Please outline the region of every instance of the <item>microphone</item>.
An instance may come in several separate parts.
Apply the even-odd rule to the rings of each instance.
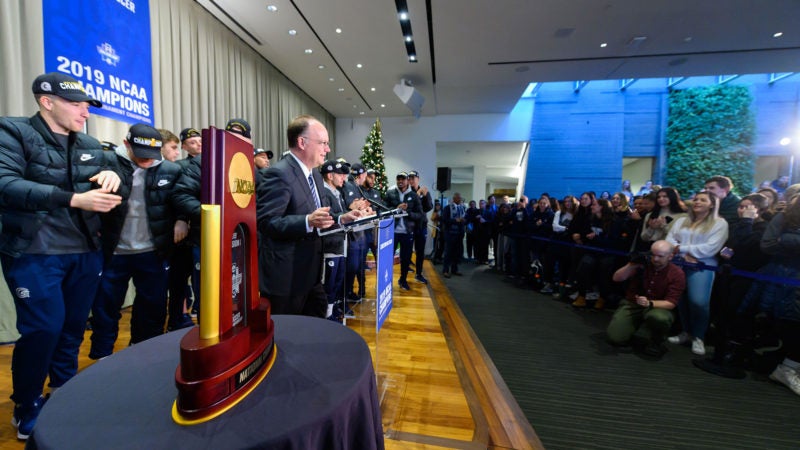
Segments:
[[[356,186],[362,197],[363,198],[365,199],[371,204],[386,211],[390,211],[392,209],[388,207],[388,206],[370,198],[364,193],[360,185],[356,184]]]

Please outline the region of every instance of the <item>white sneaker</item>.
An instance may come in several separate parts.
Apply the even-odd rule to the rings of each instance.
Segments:
[[[701,356],[706,354],[706,351],[704,343],[702,339],[700,338],[694,338],[692,341],[692,352],[697,355]]]
[[[783,384],[793,391],[795,394],[800,395],[800,375],[794,370],[780,363],[773,372],[769,376],[770,379]]]
[[[667,341],[672,344],[682,344],[687,342],[691,339],[690,338],[688,334],[689,333],[683,332],[676,336],[674,336],[668,337]]]

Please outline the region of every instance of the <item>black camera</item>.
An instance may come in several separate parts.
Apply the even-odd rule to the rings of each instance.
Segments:
[[[629,254],[629,262],[633,264],[638,264],[645,265],[648,261],[650,256],[650,252],[633,252]]]

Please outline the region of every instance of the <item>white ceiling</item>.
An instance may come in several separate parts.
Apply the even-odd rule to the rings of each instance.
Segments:
[[[197,0],[309,95],[338,118],[367,116],[378,117],[407,116],[411,114],[391,90],[402,78],[410,80],[425,99],[421,115],[509,112],[530,82],[562,81],[782,72],[800,72],[800,0],[407,0],[419,63],[408,62],[395,4],[393,0]],[[267,5],[277,6],[277,12],[268,12]],[[778,39],[772,35],[779,30],[785,34]],[[290,28],[298,31],[294,37],[288,34]],[[646,38],[637,44],[634,37]]]

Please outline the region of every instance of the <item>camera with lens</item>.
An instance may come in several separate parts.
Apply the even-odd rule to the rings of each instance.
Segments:
[[[629,254],[629,262],[633,264],[638,264],[643,265],[647,264],[650,256],[650,252],[633,252]]]

